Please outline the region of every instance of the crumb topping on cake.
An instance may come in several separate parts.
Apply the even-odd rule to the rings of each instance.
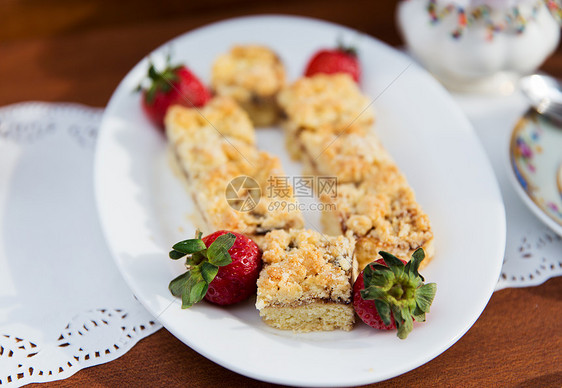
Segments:
[[[278,158],[266,152],[260,151],[255,147],[253,126],[245,112],[229,97],[216,97],[202,109],[188,108],[176,106],[170,108],[166,117],[166,131],[174,155],[191,192],[194,202],[206,225],[198,225],[202,230],[209,232],[220,229],[232,230],[252,237],[261,236],[274,229],[283,229],[298,228],[303,226],[302,214],[297,209],[292,186],[284,186],[278,190],[277,186],[283,184],[283,180],[274,178],[285,175]],[[259,201],[250,211],[239,211],[232,207],[232,200],[226,198],[226,191],[230,181],[241,176],[247,176],[253,178],[261,190]],[[285,206],[270,206],[274,201],[283,201]],[[239,196],[245,199],[246,189],[240,189]]]
[[[407,258],[415,249],[426,246],[433,238],[429,218],[415,199],[414,192],[407,184],[402,175],[401,178],[390,178],[378,185],[372,181],[367,181],[358,186],[354,184],[346,184],[338,186],[338,193],[336,199],[323,197],[324,201],[335,203],[337,216],[335,218],[340,220],[340,227],[343,232],[350,231],[358,238],[367,237],[376,242],[379,250],[384,250],[403,258]],[[326,214],[324,222],[334,222],[334,216]],[[360,268],[364,263],[362,258],[358,257]],[[372,251],[372,258],[377,257],[378,251]],[[427,252],[429,257],[432,252]]]
[[[270,49],[266,47],[257,45],[239,45],[234,47],[227,53],[219,56],[215,62],[212,69],[212,88],[220,95],[231,96],[240,101],[250,100],[255,95],[262,97],[267,97],[275,95],[285,84],[285,73],[283,65],[278,56]]]
[[[165,119],[166,131],[168,137],[171,142],[175,142],[184,140],[191,141],[195,137],[199,140],[206,139],[204,143],[211,143],[222,138],[235,139],[245,142],[251,145],[255,145],[255,131],[248,115],[232,98],[222,96],[218,96],[211,99],[203,108],[191,108],[179,106],[173,106],[168,109]]]
[[[258,294],[256,306],[260,309],[266,306],[274,305],[279,306],[297,306],[317,301],[328,301],[342,303],[349,303],[351,296],[351,279],[353,268],[353,255],[355,240],[350,236],[327,236],[312,230],[301,230],[293,229],[288,232],[281,230],[272,231],[266,235],[262,244],[264,267],[258,281]]]
[[[233,169],[242,172],[250,170],[259,158],[259,154],[255,147],[255,135],[253,126],[245,112],[232,99],[224,97],[215,97],[203,108],[199,109],[174,106],[169,109],[165,119],[166,133],[170,144],[174,149],[174,153],[180,156],[180,166],[189,174],[191,179],[196,179],[201,175],[206,175],[216,169]]]
[[[383,147],[377,137],[372,134],[361,135],[354,133],[347,134],[322,133],[310,131],[303,131],[299,139],[294,141],[299,141],[304,151],[301,155],[301,159],[310,166],[316,175],[336,176],[339,183],[362,182],[372,174],[373,169],[377,169],[380,164],[389,165],[394,164],[390,155]]]
[[[370,106],[371,101],[360,91],[357,85],[348,74],[338,73],[340,74],[318,74],[311,77],[303,77],[281,91],[278,96],[278,102],[287,117],[289,125],[298,128],[316,131],[324,131],[338,133],[344,131],[351,132],[355,130],[362,131],[374,122],[374,113]]]

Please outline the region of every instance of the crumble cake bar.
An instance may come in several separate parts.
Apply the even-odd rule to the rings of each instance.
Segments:
[[[303,131],[297,141],[301,151],[301,160],[304,166],[305,174],[321,176],[337,176],[338,184],[349,183],[359,183],[364,181],[374,168],[384,165],[393,165],[394,163],[389,153],[385,150],[377,137],[370,133],[363,134],[351,133],[338,134],[330,133],[321,133],[310,131]]]
[[[275,230],[266,235],[263,242],[263,267],[257,282],[258,287],[256,305],[264,322],[275,328],[300,332],[323,331],[339,329],[348,331],[352,329],[355,318],[352,302],[352,284],[357,269],[353,255],[355,242],[353,236],[326,236],[312,230],[294,229],[289,231]]]
[[[299,141],[302,134],[308,131],[316,133],[330,133],[339,135],[345,133],[353,133],[364,134],[368,132],[374,120],[373,110],[369,108],[370,103],[369,99],[361,93],[357,85],[348,74],[318,74],[311,77],[303,77],[281,91],[278,96],[279,104],[283,111],[287,145],[291,157],[298,160],[302,158],[303,150]]]
[[[416,201],[413,190],[408,186],[404,177],[394,168],[390,168],[383,173],[390,173],[389,177],[391,182],[379,182],[367,180],[363,183],[358,185],[351,183],[338,185],[336,198],[321,197],[322,202],[335,205],[322,213],[322,222],[327,234],[339,234],[352,232],[357,240],[355,254],[360,270],[375,259],[381,250],[386,251],[398,257],[408,261],[415,250],[421,247],[425,250],[426,258],[420,266],[425,266],[434,255],[433,236],[428,216]]]
[[[293,195],[292,187],[283,186],[281,190],[275,190],[278,181],[275,177],[284,175],[279,159],[265,152],[260,151],[255,147],[254,129],[247,115],[232,99],[224,97],[216,97],[203,108],[198,109],[174,106],[168,110],[165,121],[167,135],[176,165],[191,194],[198,216],[198,226],[205,234],[221,229],[226,229],[244,234],[255,240],[258,245],[266,233],[275,229],[299,228],[303,226],[302,214],[296,209],[296,201]],[[257,185],[243,186],[229,185],[236,177],[252,177]],[[243,208],[245,200],[254,201],[248,209]],[[287,206],[270,206],[276,201],[283,201]],[[227,189],[231,190],[232,196],[227,196]]]
[[[337,196],[320,194],[321,202],[335,206],[326,206],[322,216],[322,222],[327,233],[337,235],[351,230],[358,239],[356,250],[356,256],[361,270],[377,256],[381,249],[407,260],[417,248],[423,247],[428,259],[433,256],[433,236],[428,217],[417,202],[413,191],[392,158],[373,134],[362,136],[354,134],[345,134],[338,136],[331,134],[319,134],[306,131],[302,136],[301,140],[306,152],[303,158],[308,173],[319,176],[337,176]],[[429,260],[424,260],[423,267]]]
[[[369,102],[349,75],[319,75],[299,80],[280,93],[279,99],[287,120],[285,124],[287,141],[290,153],[305,164],[305,173],[320,176],[337,176],[337,196],[320,195],[320,201],[334,206],[326,206],[321,218],[327,234],[336,235],[351,232],[357,239],[355,254],[360,270],[375,259],[381,249],[407,260],[417,248],[423,247],[427,258],[421,265],[426,265],[433,255],[433,236],[428,218],[416,201],[413,191],[391,157],[371,129],[375,116],[368,107]]]
[[[232,97],[247,111],[255,126],[267,126],[276,123],[279,117],[279,109],[276,99],[277,94],[285,84],[285,69],[279,57],[269,48],[257,45],[239,45],[232,48],[229,52],[218,57],[213,65],[211,83],[213,89],[217,95]]]
[[[195,180],[212,170],[221,166],[234,164],[241,165],[249,162],[243,157],[252,157],[255,153],[255,131],[246,113],[232,99],[224,97],[215,97],[202,108],[189,108],[178,106],[171,106],[165,117],[166,136],[184,172],[189,175],[189,179]]]

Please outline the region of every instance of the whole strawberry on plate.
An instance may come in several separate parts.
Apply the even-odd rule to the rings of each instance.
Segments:
[[[188,308],[203,299],[219,305],[229,305],[245,300],[256,291],[256,283],[261,267],[261,252],[255,242],[247,237],[237,233],[221,230],[202,238],[199,231],[196,238],[182,241],[174,245],[169,255],[170,258],[175,260],[186,257],[186,265],[187,271],[170,282],[169,289],[173,295],[182,298],[182,308]]]
[[[359,83],[361,76],[361,68],[356,49],[351,47],[346,47],[340,44],[337,48],[331,49],[323,49],[315,53],[308,63],[305,72],[305,76],[311,76],[320,73],[330,74],[339,73],[347,73],[351,75],[355,82]]]
[[[414,321],[425,322],[425,314],[429,312],[436,293],[436,283],[424,284],[424,278],[418,272],[419,265],[425,256],[424,251],[420,248],[413,253],[411,260],[407,263],[386,252],[379,252],[382,258],[370,264],[362,271],[354,284],[353,291],[353,302],[354,308],[359,317],[368,325],[374,328],[382,330],[391,330],[398,329],[397,336],[401,339],[405,339],[412,330]]]
[[[211,99],[211,91],[183,64],[172,66],[170,63],[170,56],[167,56],[165,68],[160,72],[155,68],[154,64],[150,62],[147,76],[138,88],[142,93],[141,101],[143,110],[153,123],[162,129],[164,126],[164,117],[168,108],[173,105],[180,105],[188,107],[202,107]]]

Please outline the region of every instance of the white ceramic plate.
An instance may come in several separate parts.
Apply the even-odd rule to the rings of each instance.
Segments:
[[[505,243],[505,217],[503,204],[491,167],[468,121],[441,86],[405,56],[376,40],[345,27],[309,19],[281,16],[259,16],[224,21],[185,34],[154,51],[150,56],[161,64],[170,44],[176,60],[184,62],[207,82],[213,60],[236,43],[262,43],[274,49],[285,62],[290,80],[294,80],[301,74],[310,55],[319,48],[333,46],[338,37],[357,42],[364,71],[363,90],[373,98],[377,116],[376,131],[414,187],[419,201],[430,216],[435,234],[436,256],[424,272],[425,278],[438,284],[437,295],[426,323],[418,325],[406,340],[400,341],[393,332],[377,332],[360,323],[353,331],[300,334],[275,330],[262,323],[251,301],[226,309],[203,303],[183,311],[167,289],[169,281],[182,271],[182,265],[166,258],[172,243],[193,236],[194,230],[189,217],[193,208],[184,188],[169,168],[164,137],[152,127],[141,112],[139,96],[131,92],[146,72],[146,58],[133,68],[116,90],[107,108],[99,136],[95,170],[96,196],[104,232],[118,267],[138,298],[168,330],[189,346],[220,365],[247,376],[266,381],[299,386],[336,386],[366,384],[390,378],[411,370],[434,358],[456,342],[474,323],[488,302],[500,273]],[[299,174],[300,166],[288,160],[281,130],[260,128],[257,135],[260,148],[279,155],[288,174]],[[309,226],[317,221],[317,214],[305,214]]]
[[[530,109],[519,121],[514,128],[511,136],[509,148],[510,170],[511,182],[527,207],[542,221],[560,236],[562,236],[562,128],[547,118]]]

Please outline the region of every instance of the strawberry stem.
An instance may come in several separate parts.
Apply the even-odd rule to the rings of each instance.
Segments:
[[[337,38],[337,48],[338,50],[343,52],[354,57],[358,57],[358,52],[357,48],[351,45],[347,45],[343,40],[343,39],[342,35]]]
[[[413,253],[412,258],[405,266],[402,261],[391,254],[383,251],[379,252],[387,266],[374,263],[369,264],[363,272],[365,288],[359,292],[364,300],[374,300],[377,312],[385,324],[390,325],[392,315],[398,330],[397,334],[399,338],[405,339],[413,328],[413,321],[423,322],[435,297],[436,283],[423,284],[424,279],[418,272],[419,265],[426,255],[421,248]]]
[[[217,237],[213,243],[207,248],[205,244],[201,239],[201,231],[196,231],[196,238],[182,241],[174,244],[168,256],[174,260],[186,257],[186,262],[185,264],[187,271],[171,281],[168,287],[173,296],[182,297],[182,308],[188,308],[202,300],[207,292],[209,285],[216,276],[220,266],[225,266],[231,263],[232,259],[228,251],[233,245],[236,239],[235,235],[231,233],[227,233]]]
[[[180,81],[177,75],[177,71],[183,67],[180,65],[172,66],[170,62],[171,60],[171,56],[169,52],[166,56],[165,66],[162,71],[158,71],[152,61],[149,58],[148,66],[149,64],[147,75],[139,84],[135,90],[138,91],[146,90],[146,95],[145,99],[148,104],[152,104],[157,92],[161,92],[168,93],[172,88],[174,83]],[[143,87],[143,84],[147,84],[147,87]]]

